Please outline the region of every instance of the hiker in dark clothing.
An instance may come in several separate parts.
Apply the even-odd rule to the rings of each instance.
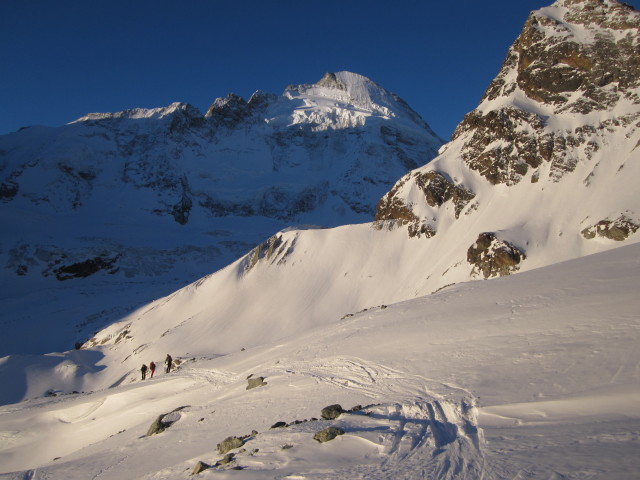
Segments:
[[[152,361],[149,366],[150,372],[150,378],[154,378],[153,377],[155,370],[155,363]]]
[[[165,360],[166,369],[166,373],[169,373],[172,365],[172,358],[168,353]]]
[[[147,367],[144,363],[141,368],[142,380],[145,380],[146,377]]]

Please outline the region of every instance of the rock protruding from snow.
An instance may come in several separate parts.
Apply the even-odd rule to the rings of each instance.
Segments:
[[[586,228],[580,233],[587,239],[592,239],[597,236],[606,238],[617,241],[624,241],[631,235],[636,232],[640,228],[639,224],[632,221],[624,215],[622,215],[614,220],[605,219],[592,226]]]
[[[259,387],[267,385],[266,381],[265,383],[264,381],[264,377],[260,376],[261,377],[249,378],[247,379],[248,383],[246,390],[248,390]]]
[[[452,141],[441,148],[436,159],[402,177],[378,203],[375,227],[391,229],[403,224],[409,236],[427,238],[433,263],[441,263],[437,271],[429,271],[427,278],[450,276],[452,284],[470,273],[489,277],[514,271],[522,265],[523,251],[503,245],[487,257],[484,248],[468,248],[479,231],[498,232],[501,238],[510,238],[527,248],[528,265],[539,266],[608,248],[605,242],[586,242],[597,235],[624,241],[638,235],[632,226],[640,224],[640,196],[631,194],[638,189],[632,178],[639,175],[640,111],[640,12],[616,0],[563,0],[531,13],[522,31],[510,49],[499,73],[487,89],[478,107],[466,115],[453,134]],[[629,221],[611,221],[624,212]],[[495,242],[487,237],[479,239],[481,244]],[[590,222],[605,219],[596,226]]]
[[[322,430],[313,435],[314,440],[319,441],[317,442],[324,443],[330,441],[334,439],[338,436],[346,434],[344,430],[338,427],[329,427]]]
[[[198,461],[191,474],[192,475],[196,475],[206,470],[211,468],[211,465],[208,464],[202,461]]]
[[[341,405],[337,404],[334,404],[323,408],[321,412],[321,417],[326,420],[333,420],[338,418],[341,414],[345,412]]]
[[[468,249],[467,260],[473,267],[472,275],[481,273],[485,279],[491,277],[508,275],[518,270],[520,264],[526,257],[524,253],[518,248],[509,242],[498,238],[496,234],[492,232],[486,232],[480,234],[474,244]]]
[[[164,414],[159,415],[149,428],[147,432],[146,436],[150,436],[161,433],[172,425],[179,420],[181,416],[179,411],[187,407],[182,406],[176,409],[171,412]]]
[[[243,440],[235,436],[225,438],[221,443],[217,445],[218,452],[221,454],[225,454],[234,449],[242,447],[244,444]]]
[[[416,171],[397,182],[393,189],[379,201],[377,206],[375,220],[380,221],[401,219],[408,225],[410,237],[423,235],[429,238],[436,234],[436,228],[427,221],[420,219],[398,193],[408,181],[413,182],[423,194],[427,204],[431,207],[440,207],[446,202],[452,201],[456,219],[459,217],[464,208],[474,199],[475,194],[461,185],[456,184],[440,171]]]

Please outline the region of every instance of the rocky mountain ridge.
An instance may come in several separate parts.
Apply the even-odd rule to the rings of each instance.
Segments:
[[[560,223],[556,217],[572,211],[569,230],[564,226],[561,234],[573,239],[563,247],[569,256],[577,256],[593,250],[580,241],[580,232],[594,230],[594,226],[624,220],[624,234],[617,230],[616,240],[624,240],[640,226],[640,205],[628,195],[637,189],[629,179],[637,164],[640,118],[640,36],[640,14],[628,5],[616,1],[584,0],[559,0],[550,6],[531,13],[521,33],[510,49],[499,73],[486,90],[479,106],[465,117],[435,161],[406,175],[379,202],[375,219],[380,222],[401,220],[409,228],[409,235],[432,237],[440,230],[439,224],[469,216],[469,223],[478,223],[478,217],[488,217],[483,208],[502,208],[495,202],[496,192],[530,191],[527,196],[539,199],[517,229],[504,219],[494,219],[487,224],[488,234],[500,236],[523,260],[527,242],[539,235],[535,231],[521,232],[520,226]],[[472,252],[478,245],[469,240],[469,258],[477,258]],[[496,271],[481,268],[485,277],[500,274]],[[482,232],[469,233],[469,239]],[[520,246],[509,243],[520,239]],[[568,197],[560,203],[557,196]],[[550,238],[537,240],[546,244]]]

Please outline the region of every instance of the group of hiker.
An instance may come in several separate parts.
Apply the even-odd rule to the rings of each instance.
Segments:
[[[150,372],[150,378],[153,378],[156,366],[152,360],[147,368],[147,364],[143,364],[141,368],[141,372],[142,380],[146,380],[146,376],[148,369]],[[171,355],[167,354],[164,364],[165,364],[165,373],[169,373],[171,369],[173,361]]]

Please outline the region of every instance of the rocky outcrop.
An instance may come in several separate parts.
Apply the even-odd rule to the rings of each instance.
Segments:
[[[467,261],[473,266],[472,275],[477,275],[482,274],[485,279],[492,277],[508,275],[518,270],[521,263],[526,257],[523,251],[505,240],[500,240],[494,232],[486,232],[480,234],[474,244],[468,249],[467,256]]]
[[[53,271],[57,279],[61,281],[77,278],[84,278],[103,270],[110,274],[115,274],[119,269],[116,264],[121,255],[110,256],[106,255],[102,256],[99,256],[70,264],[57,266]]]
[[[547,14],[544,9],[532,13],[525,24],[522,32],[510,49],[500,72],[487,89],[479,108],[468,114],[455,131],[452,140],[461,139],[464,143],[461,153],[462,158],[470,168],[477,171],[491,183],[513,185],[522,180],[528,172],[546,162],[551,164],[550,178],[556,181],[575,169],[577,161],[572,151],[581,150],[586,156],[601,143],[594,136],[595,128],[591,127],[586,131],[579,127],[571,131],[554,130],[547,122],[548,114],[581,114],[611,109],[622,100],[640,105],[640,98],[636,91],[640,83],[640,56],[637,49],[640,15],[629,6],[615,1],[585,0],[559,0],[555,4],[563,14],[561,19]],[[498,100],[514,97],[520,92],[542,108],[531,108],[500,107]],[[572,24],[580,26],[587,33],[579,39],[574,36]],[[498,106],[489,109],[482,107],[496,101]],[[535,173],[531,178],[535,181],[539,178]]]
[[[449,202],[452,206],[455,218],[459,218],[462,211],[474,198],[475,194],[461,185],[454,183],[444,172],[434,171],[415,171],[400,179],[389,193],[380,199],[376,209],[375,222],[392,221],[400,221],[407,226],[410,238],[423,236],[429,238],[436,234],[436,229],[429,219],[420,219],[406,202],[403,197],[403,189],[407,183],[412,183],[420,190],[427,205],[431,207],[438,208]]]
[[[555,3],[568,8],[562,23],[543,14],[534,14],[529,17],[521,34],[512,48],[507,61],[515,63],[518,86],[529,98],[558,106],[560,112],[565,111],[583,114],[612,107],[622,98],[629,97],[631,89],[640,85],[640,60],[637,49],[637,35],[640,28],[640,18],[629,5],[617,2],[605,2],[598,0],[563,0]],[[580,25],[594,35],[591,42],[579,42],[572,36],[570,24]],[[487,93],[489,99],[494,93],[493,84]],[[579,98],[573,98],[573,92],[580,92]],[[633,101],[640,103],[637,98],[630,97]]]
[[[264,242],[256,247],[246,255],[240,267],[243,274],[249,272],[259,262],[265,262],[281,264],[285,263],[287,255],[295,248],[296,238],[285,240],[282,234],[276,234],[268,239]]]
[[[626,215],[622,215],[614,220],[602,220],[595,224],[582,230],[581,232],[584,238],[589,239],[600,237],[616,241],[623,241],[640,229],[640,225],[630,219]]]

